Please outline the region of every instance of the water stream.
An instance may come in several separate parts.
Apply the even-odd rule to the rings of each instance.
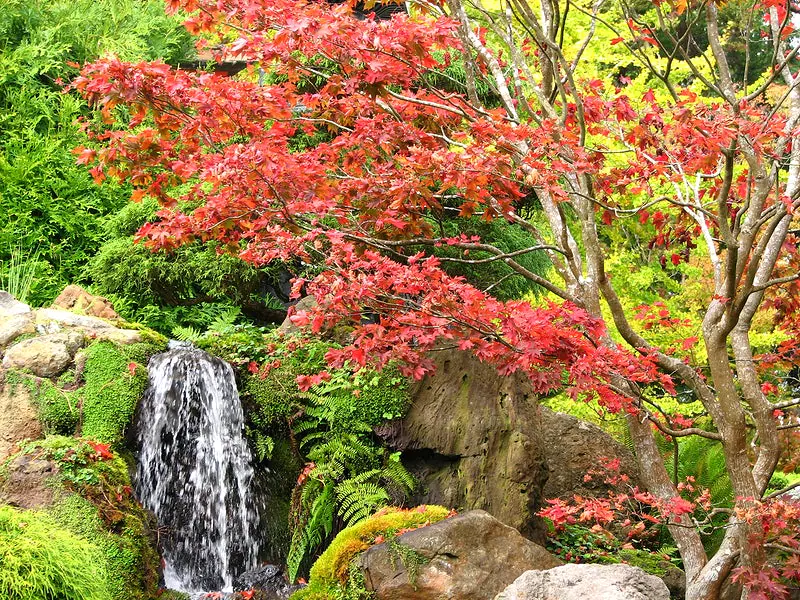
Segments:
[[[235,383],[234,373],[229,364],[187,344],[172,342],[168,351],[153,357],[148,366],[150,381],[141,405],[137,431],[140,450],[136,480],[136,491],[143,505],[154,512],[158,521],[166,587],[192,593],[207,591],[232,591],[233,577],[255,567],[259,549],[257,537],[258,511],[252,494],[253,472],[251,455],[243,434],[243,413]]]

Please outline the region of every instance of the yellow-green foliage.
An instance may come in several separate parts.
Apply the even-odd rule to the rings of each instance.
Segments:
[[[142,510],[139,514],[125,514],[120,533],[109,531],[98,514],[97,508],[88,500],[77,494],[69,494],[59,500],[52,510],[52,515],[59,525],[93,544],[100,552],[99,559],[105,573],[106,585],[112,600],[149,600],[156,590],[159,559],[148,538]]]
[[[0,596],[5,600],[109,600],[110,596],[106,587],[100,551],[91,543],[58,526],[54,520],[45,514],[28,511],[17,511],[8,506],[0,506]]]
[[[353,597],[347,590],[351,566],[358,556],[376,543],[377,538],[391,538],[403,530],[416,528],[443,520],[450,513],[449,509],[440,506],[431,505],[408,509],[388,508],[357,524],[342,530],[311,568],[309,586],[292,596],[292,600],[316,600]]]

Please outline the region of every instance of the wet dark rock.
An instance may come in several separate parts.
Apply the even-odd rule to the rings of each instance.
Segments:
[[[273,565],[265,565],[240,574],[234,580],[233,585],[234,591],[246,591],[251,590],[255,591],[254,600],[285,600],[301,586],[290,585],[280,567]]]
[[[480,362],[469,353],[456,350],[444,350],[432,353],[437,372],[412,387],[412,406],[404,419],[394,421],[376,431],[391,448],[403,451],[403,462],[419,480],[418,492],[408,501],[412,504],[438,504],[463,510],[482,509],[534,541],[544,541],[544,527],[535,515],[543,503],[542,492],[548,473],[544,458],[542,428],[537,397],[526,378],[521,373],[502,378],[492,366]]]

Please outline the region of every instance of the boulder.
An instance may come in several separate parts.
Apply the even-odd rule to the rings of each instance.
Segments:
[[[143,339],[140,332],[136,330],[119,328],[101,318],[79,314],[59,309],[51,308],[35,310],[36,327],[40,332],[49,333],[69,329],[81,332],[88,338],[99,341],[109,341],[121,344],[129,344],[141,342]]]
[[[544,458],[549,470],[549,475],[542,491],[544,498],[571,498],[574,494],[591,497],[605,494],[609,487],[601,477],[595,477],[588,481],[583,480],[588,471],[600,468],[600,458],[620,459],[620,471],[629,477],[631,485],[642,485],[639,479],[637,463],[633,453],[597,426],[567,414],[554,412],[546,407],[541,407],[541,423],[544,442]]]
[[[292,314],[294,314],[298,311],[310,310],[316,306],[316,299],[312,296],[305,296],[296,302],[293,306]],[[277,330],[285,335],[294,335],[300,333],[301,329],[292,322],[290,316],[287,316]]]
[[[70,311],[54,308],[42,308],[35,311],[37,325],[42,325],[46,326],[52,322],[62,327],[72,327],[93,330],[112,328],[112,324],[105,320],[97,317],[78,314]]]
[[[623,564],[609,565],[585,564],[569,564],[547,570],[533,570],[525,572],[503,591],[495,596],[496,600],[670,600],[669,590],[659,578],[648,574],[638,568]]]
[[[0,291],[0,317],[5,317],[22,314],[30,313],[31,309],[28,305],[18,301],[8,291]]]
[[[120,318],[114,309],[110,301],[103,297],[92,295],[81,287],[73,284],[67,286],[54,301],[50,308],[75,311],[87,315],[112,320],[116,320]]]
[[[0,504],[5,504],[24,509],[36,509],[49,507],[53,504],[55,493],[55,487],[49,483],[49,479],[57,474],[58,467],[53,461],[37,458],[36,455],[20,454],[7,465],[6,473],[0,481]]]
[[[493,367],[480,362],[469,353],[456,350],[442,350],[432,354],[437,369],[435,375],[426,377],[412,387],[412,406],[404,419],[391,422],[375,431],[391,448],[403,451],[403,462],[419,480],[418,493],[409,501],[413,504],[436,504],[454,507],[460,510],[483,509],[535,541],[544,541],[544,527],[534,513],[542,506],[542,489],[548,476],[538,401],[526,378],[521,373],[502,378]]]
[[[0,369],[0,461],[4,460],[13,452],[20,441],[28,439],[33,440],[41,438],[43,434],[42,426],[39,421],[37,411],[33,404],[29,390],[24,385],[12,385],[5,381],[2,371]]]
[[[563,563],[540,546],[522,537],[516,530],[503,524],[484,511],[474,510],[401,535],[391,542],[377,545],[364,552],[359,559],[367,590],[375,592],[376,600],[490,600],[527,569],[549,569]]]
[[[301,587],[289,584],[281,568],[274,565],[264,565],[238,575],[233,582],[233,590],[237,592],[250,590],[255,591],[254,600],[286,600],[297,590]]]
[[[41,336],[24,340],[13,345],[8,348],[3,359],[3,366],[8,369],[25,369],[40,377],[49,378],[56,377],[67,368],[76,352],[84,345],[84,337],[78,332],[66,332]]]
[[[22,313],[4,317],[0,316],[0,349],[4,348],[20,336],[34,333],[35,329],[32,314],[30,313]]]

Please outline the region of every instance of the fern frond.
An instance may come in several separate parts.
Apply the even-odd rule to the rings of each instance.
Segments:
[[[216,317],[208,327],[208,332],[223,334],[228,334],[233,333],[235,321],[239,318],[241,312],[239,307],[230,307],[223,313]]]
[[[186,341],[194,343],[198,342],[203,336],[202,332],[191,326],[175,326],[172,330],[172,334],[174,338],[180,341]]]

